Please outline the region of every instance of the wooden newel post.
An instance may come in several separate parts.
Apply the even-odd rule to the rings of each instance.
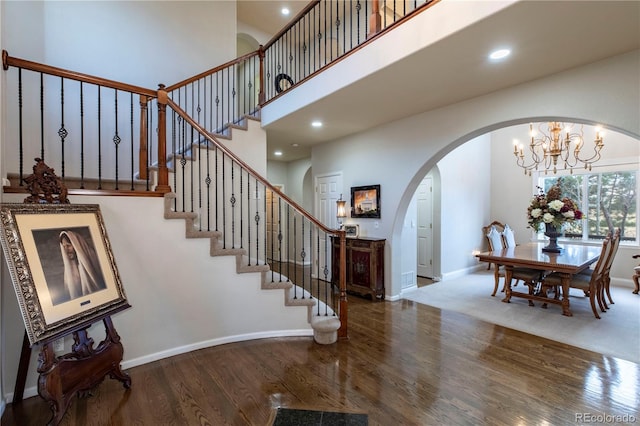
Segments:
[[[339,230],[339,239],[340,243],[339,247],[339,279],[340,299],[339,303],[340,311],[339,317],[341,324],[338,333],[338,337],[342,339],[348,338],[348,308],[346,288],[346,230]]]
[[[155,191],[165,193],[171,192],[171,188],[169,185],[169,179],[166,158],[166,108],[168,96],[164,85],[160,83],[158,91],[158,162],[158,182]]]
[[[139,173],[140,179],[145,180],[148,178],[148,148],[147,144],[148,138],[148,126],[147,117],[149,97],[140,94],[140,128],[139,151]]]
[[[380,9],[379,0],[372,0],[372,13],[369,18],[369,31],[368,38],[376,34],[381,31],[381,22]]]

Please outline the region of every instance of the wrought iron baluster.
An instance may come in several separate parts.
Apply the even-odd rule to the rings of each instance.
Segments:
[[[130,147],[131,145],[130,152],[130,159],[131,181],[131,190],[135,190],[134,181],[134,176],[135,172],[134,167],[134,96],[132,91],[130,94],[130,138],[131,142]]]
[[[209,142],[210,141],[206,140],[206,176],[205,180],[206,188],[206,195],[207,217],[207,226],[206,230],[209,231],[211,230],[211,185],[210,162],[210,153],[211,149],[209,147]]]
[[[251,238],[251,204],[250,199],[251,189],[250,184],[251,186],[251,180],[249,177],[247,180],[247,231],[248,235],[247,240],[247,247],[250,249],[252,241]],[[248,261],[248,265],[250,265],[250,259]],[[250,258],[251,257],[249,255],[248,258]]]
[[[234,161],[235,160],[231,159],[231,195],[230,199],[231,211],[231,234],[232,248],[235,248],[235,205],[236,201],[234,189],[235,187],[235,172]]]
[[[278,240],[278,258],[279,270],[280,274],[279,281],[282,282],[283,263],[282,256],[282,242],[283,238],[282,227],[282,200],[280,196],[278,196],[278,222],[277,220],[278,228],[277,238]]]
[[[60,98],[61,120],[61,126],[57,133],[60,138],[61,146],[61,177],[64,181],[65,173],[65,140],[68,135],[64,122],[64,78],[60,77]]]
[[[294,211],[293,224],[294,233],[293,240],[293,252],[294,256],[293,257],[294,261],[293,270],[293,283],[297,284],[298,280],[297,279],[297,269],[295,263],[297,256],[297,215]],[[298,297],[297,293],[298,287],[296,284],[294,287],[294,295],[293,299],[297,299]]]
[[[44,128],[45,124],[44,115],[44,79],[42,71],[40,74],[40,114],[41,136],[41,144],[40,151],[41,149],[40,157],[44,162],[45,158],[45,152],[44,145],[45,147],[44,136],[45,133]]]
[[[102,115],[101,98],[102,94],[100,85],[97,86],[98,90],[98,136],[98,182],[97,189],[102,189],[102,130]]]
[[[305,235],[305,218],[301,216],[301,229],[302,245],[300,254],[302,270],[301,272],[302,280],[301,286],[302,288],[302,299],[306,298],[304,290],[306,289],[305,282],[305,276],[304,271],[306,254],[304,241]]]
[[[115,189],[117,190],[119,189],[118,184],[118,175],[119,147],[121,140],[119,135],[118,122],[119,122],[118,117],[118,91],[119,90],[115,89],[114,98],[114,107],[115,129],[115,133],[113,139],[114,146],[115,152]]]

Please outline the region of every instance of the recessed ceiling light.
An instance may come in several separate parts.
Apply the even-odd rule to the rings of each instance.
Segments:
[[[510,49],[499,49],[492,52],[489,56],[490,59],[495,60],[502,59],[510,55],[511,51]]]
[[[314,121],[310,124],[314,127],[322,127],[323,123],[320,121]]]
[[[281,10],[282,15],[288,16],[290,12],[291,11],[287,8],[285,7],[284,6]]]
[[[274,154],[276,156],[281,156],[283,155],[282,151],[275,151]]]
[[[297,147],[300,145],[297,143],[292,143],[291,146],[293,147]]]

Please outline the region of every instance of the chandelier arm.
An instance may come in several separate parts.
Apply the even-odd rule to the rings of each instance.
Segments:
[[[546,174],[550,169],[556,174],[559,161],[564,163],[564,169],[570,168],[571,174],[578,163],[583,163],[587,169],[591,170],[591,164],[601,159],[601,151],[604,146],[601,132],[597,131],[594,143],[594,154],[586,160],[580,156],[581,151],[584,146],[583,129],[582,124],[579,132],[570,132],[574,125],[557,122],[548,123],[537,123],[540,137],[536,138],[533,129],[533,124],[530,124],[531,140],[528,150],[531,158],[531,163],[526,163],[523,147],[514,148],[514,153],[516,157],[516,164],[525,170],[525,174],[531,175],[531,170],[538,170],[543,167]],[[543,124],[548,126],[549,136],[542,130]],[[571,143],[576,144],[573,148]]]

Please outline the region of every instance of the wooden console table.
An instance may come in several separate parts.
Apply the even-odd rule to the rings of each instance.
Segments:
[[[371,296],[373,300],[377,299],[384,300],[384,255],[385,239],[363,237],[361,238],[346,238],[346,263],[347,267],[346,276],[346,283],[347,291]],[[332,279],[335,283],[339,274],[339,239],[336,237],[332,237]]]

